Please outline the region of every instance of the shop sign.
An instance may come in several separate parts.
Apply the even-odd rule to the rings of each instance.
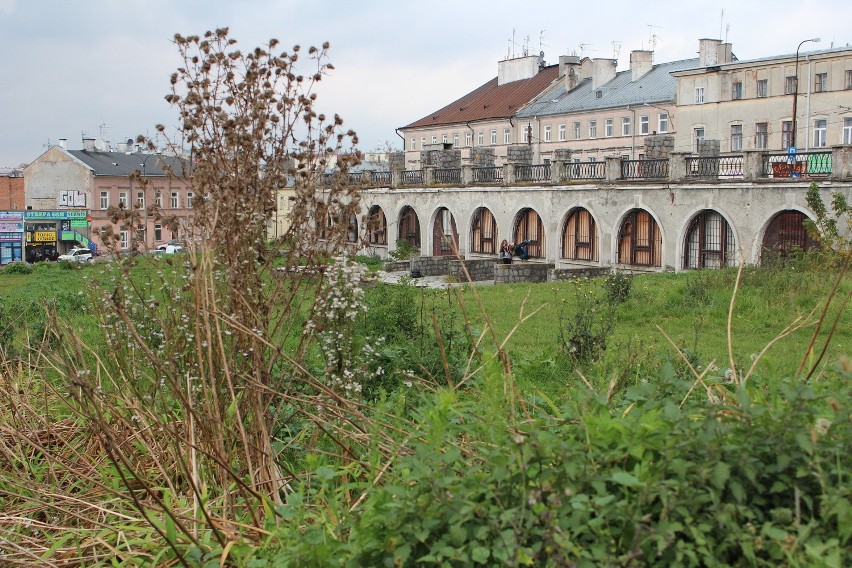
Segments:
[[[52,242],[56,241],[57,233],[54,231],[37,231],[33,233],[33,242]]]
[[[87,216],[87,211],[25,211],[25,220],[42,220],[81,219],[85,220]]]
[[[9,233],[0,233],[0,242],[16,242],[20,243],[23,238],[23,232],[14,233],[13,231]]]
[[[60,241],[73,241],[80,240],[81,236],[80,234],[74,231],[60,231]]]
[[[23,212],[0,212],[0,222],[16,222],[23,221],[24,215],[23,217]]]
[[[24,228],[23,222],[18,223],[14,223],[4,222],[0,218],[0,233],[5,232],[23,232]]]
[[[86,220],[71,220],[70,223],[70,227],[73,228],[87,228],[88,226],[88,221]]]

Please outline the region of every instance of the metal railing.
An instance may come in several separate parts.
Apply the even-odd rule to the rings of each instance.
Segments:
[[[661,179],[668,178],[669,174],[669,159],[644,159],[640,160],[621,160],[621,179]]]
[[[371,185],[391,185],[391,171],[370,171],[370,181]]]
[[[574,180],[597,179],[605,179],[606,171],[606,162],[600,161],[593,162],[584,162],[564,163],[562,175],[564,179]]]
[[[437,168],[433,170],[433,177],[432,182],[438,184],[461,184],[461,168]]]
[[[472,180],[474,184],[481,183],[496,183],[503,184],[503,167],[474,167],[472,170]]]
[[[515,169],[516,178],[518,182],[550,181],[551,177],[551,166],[548,164],[539,164],[537,165],[518,165]]]
[[[743,155],[719,155],[721,156],[697,157],[694,156],[686,158],[686,177],[691,178],[741,178],[743,175]]]
[[[822,177],[829,176],[832,172],[832,156],[830,151],[818,151],[814,152],[800,152],[795,154],[783,153],[774,153],[764,154],[762,171],[764,176],[775,178]]]
[[[402,173],[402,185],[415,185],[423,183],[423,170],[404,170]]]

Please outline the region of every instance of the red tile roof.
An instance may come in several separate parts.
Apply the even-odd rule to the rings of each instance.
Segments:
[[[496,77],[468,94],[444,107],[402,128],[415,128],[462,123],[482,120],[507,118],[513,116],[518,109],[536,97],[558,77],[558,65],[551,65],[540,70],[536,76],[529,79],[519,80],[498,86]]]

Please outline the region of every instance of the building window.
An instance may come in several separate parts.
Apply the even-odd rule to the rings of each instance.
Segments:
[[[162,226],[159,224],[155,224],[154,227],[154,240],[157,241],[161,241],[162,239]]]
[[[597,129],[596,120],[590,120],[589,123],[589,138],[596,138],[597,136]]]
[[[694,129],[695,151],[696,153],[700,153],[700,149],[705,136],[705,131],[704,127],[697,127]]]
[[[432,145],[437,144],[437,135],[432,135],[431,140]]]
[[[790,147],[792,142],[792,121],[782,121],[782,133],[781,131],[782,138],[782,148],[786,149]]]
[[[455,133],[453,133],[453,147],[456,148],[458,147],[459,136],[457,132]]]
[[[121,208],[125,208],[125,210],[128,206],[128,197],[127,192],[119,192],[119,207]]]
[[[795,94],[797,85],[796,76],[787,76],[785,82],[785,94]]]
[[[580,139],[581,135],[581,124],[579,121],[575,121],[573,124],[574,135],[574,139]]]
[[[755,149],[766,149],[768,145],[768,123],[755,123]]]
[[[105,210],[109,208],[109,192],[107,191],[101,191],[100,194],[100,209]]]
[[[606,119],[605,120],[605,137],[612,137],[613,135],[613,120],[612,118],[608,118]]]
[[[704,87],[697,87],[695,90],[695,104],[703,104],[704,102]]]
[[[137,192],[137,197],[136,204],[140,209],[144,209],[145,207],[145,197],[144,192],[139,191],[141,192]]]
[[[483,146],[484,144],[484,131],[480,130],[477,135],[477,145],[479,146]]]
[[[465,146],[469,148],[472,144],[472,133],[470,132],[466,132],[465,135]]]
[[[446,144],[447,142],[448,144],[448,135],[446,134],[442,134],[442,143]]]
[[[155,193],[155,204],[157,208],[162,208],[163,206],[162,196],[162,192],[158,190]]]
[[[825,147],[827,144],[827,120],[823,119],[819,119],[814,121],[814,140],[813,147]]]
[[[190,209],[191,208],[193,207],[193,201],[194,193],[192,192],[187,192],[186,199],[186,208]]]
[[[566,125],[564,124],[560,124],[558,128],[558,140],[560,141],[564,141],[567,139],[566,130]]]
[[[120,247],[123,251],[129,248],[129,233],[126,229],[119,232],[120,242]]]
[[[622,136],[627,136],[631,135],[631,117],[622,117]]]
[[[410,150],[416,150],[416,138],[413,138],[413,136],[410,140]]]
[[[737,152],[742,151],[742,137],[743,129],[741,124],[737,124],[735,125],[731,125],[731,131],[730,148],[732,152]]]
[[[814,92],[823,92],[828,91],[828,73],[819,73],[815,75],[815,79]]]
[[[421,138],[421,150],[425,149],[426,143],[427,138],[424,136],[422,137]]]
[[[845,73],[845,88],[848,89],[852,89],[852,70],[846,70]]]
[[[597,161],[596,156],[591,156],[588,158],[588,162],[592,163]]]
[[[179,206],[179,197],[177,192],[172,192],[171,195],[171,208],[176,210]]]
[[[511,144],[511,131],[509,128],[505,128],[507,129],[504,129],[504,144]]]
[[[732,91],[731,96],[732,100],[738,100],[742,99],[743,85],[741,81],[737,81],[732,84]]]
[[[658,126],[658,132],[663,133],[668,132],[669,126],[669,118],[668,113],[662,113],[659,115]]]
[[[547,142],[551,142],[552,140],[552,126],[548,125],[544,127],[544,141]]]
[[[497,130],[492,128],[490,137],[491,143],[491,145],[496,145],[497,143]]]
[[[522,143],[528,143],[530,138],[531,126],[527,126],[522,128]]]
[[[852,118],[843,118],[843,133],[842,144],[852,144]]]
[[[763,98],[768,96],[768,79],[762,79],[757,81],[757,97]]]
[[[649,134],[649,116],[645,115],[639,117],[640,121],[640,134],[645,135]]]

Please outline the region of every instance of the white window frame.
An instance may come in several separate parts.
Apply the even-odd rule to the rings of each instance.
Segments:
[[[483,146],[484,144],[484,132],[485,131],[481,130],[477,133],[477,145],[479,146]]]
[[[137,191],[136,205],[141,209],[145,209],[145,195],[143,191]]]
[[[731,152],[738,152],[742,151],[743,147],[743,124],[731,124],[730,148]]]
[[[459,140],[459,136],[457,132],[454,132],[453,135],[453,148],[457,148],[459,146],[458,141]]]
[[[827,119],[815,119],[813,129],[814,136],[813,141],[813,147],[818,148],[827,147]]]
[[[504,132],[504,144],[511,144],[511,129],[505,127]]]
[[[431,144],[437,144],[437,135],[432,135],[431,138]]]
[[[448,144],[448,134],[444,133],[443,135],[442,133],[442,143],[446,144],[447,142]]]
[[[544,142],[551,142],[552,140],[552,129],[551,125],[546,125],[544,128]]]
[[[797,83],[796,79],[797,79],[795,75],[785,76],[785,94],[789,95],[795,93],[797,88]]]
[[[566,141],[567,139],[567,131],[566,124],[562,123],[564,124],[559,124],[558,129],[558,140],[561,141]]]
[[[695,90],[695,104],[703,104],[705,101],[704,92],[704,88],[703,86],[701,87],[696,87]]]
[[[612,118],[605,119],[605,123],[604,136],[607,137],[612,137],[614,130],[614,119]]]
[[[814,81],[814,91],[812,91],[816,93],[823,92],[827,92],[829,89],[829,80],[827,71],[822,73],[816,73]]]
[[[577,140],[581,138],[581,122],[579,121],[575,121],[573,126],[574,130],[574,139],[576,139]]]
[[[425,149],[426,143],[427,145],[427,140],[426,136],[422,136],[421,139],[421,150]]]
[[[852,144],[852,118],[848,117],[843,117],[842,144]]]
[[[154,238],[155,242],[163,240],[162,237],[162,225],[160,224],[155,224],[154,227]]]
[[[621,122],[622,126],[622,136],[631,136],[631,131],[632,125],[630,116],[625,116],[627,117],[623,117]]]
[[[522,127],[522,143],[526,144],[527,143],[529,142],[529,137],[531,128],[528,126],[526,127]]]
[[[640,131],[640,135],[648,135],[650,132],[650,126],[649,115],[640,115],[639,120]]]
[[[172,209],[178,209],[179,207],[179,193],[177,192],[171,192],[171,199],[170,203]]]
[[[109,208],[109,191],[100,191],[100,209],[105,210]]]
[[[194,193],[192,192],[187,192],[186,195],[186,207],[187,209],[191,209],[193,207],[193,203]]]
[[[706,135],[706,130],[704,126],[695,126],[693,130],[694,150],[696,154],[699,152],[699,142],[704,140]]]
[[[158,189],[158,190],[155,191],[155,204],[157,208],[162,208],[163,204],[162,191]]]
[[[756,96],[759,98],[764,98],[768,97],[769,93],[768,79],[758,79],[756,82]]]
[[[669,114],[666,112],[658,114],[658,133],[667,133],[669,125]]]
[[[743,85],[742,81],[733,81],[731,89],[731,100],[741,100],[743,96]]]
[[[593,139],[597,138],[597,121],[595,120],[590,120],[589,123],[589,139]]]
[[[468,131],[468,132],[465,133],[465,146],[469,148],[472,144],[472,133]]]
[[[411,151],[415,151],[416,149],[416,137],[412,137],[410,140],[410,149]]]
[[[768,122],[759,122],[755,124],[755,149],[765,149],[768,147],[769,133]],[[763,128],[761,132],[761,125]]]
[[[122,207],[126,209],[128,206],[128,193],[125,191],[120,191],[119,194],[119,207]]]
[[[120,230],[119,233],[119,241],[120,245],[119,245],[122,250],[127,250],[129,247],[129,230]]]
[[[497,145],[497,131],[496,129],[492,129],[490,135],[491,145]]]

